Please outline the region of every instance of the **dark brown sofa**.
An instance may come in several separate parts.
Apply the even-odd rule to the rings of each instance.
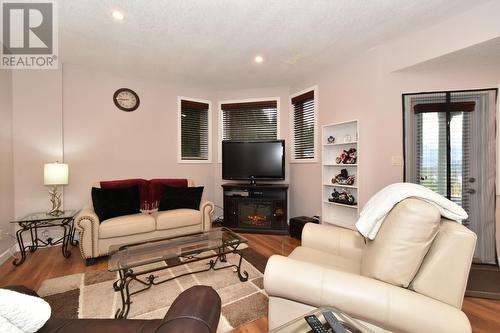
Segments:
[[[57,314],[52,314],[52,316],[37,333],[72,333],[89,332],[93,333],[106,332],[133,333],[148,333],[152,332],[159,333],[215,333],[218,325],[221,311],[221,299],[215,290],[207,286],[193,286],[180,294],[171,306],[163,319],[151,320],[109,319],[57,319]],[[23,286],[10,286],[4,288],[38,297],[38,295],[32,290]]]

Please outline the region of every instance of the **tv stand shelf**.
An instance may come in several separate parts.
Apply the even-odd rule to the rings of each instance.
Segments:
[[[224,215],[223,226],[227,227],[239,232],[282,234],[288,234],[287,211],[287,198],[288,184],[266,184],[268,183],[254,184],[227,183],[222,185],[224,194]]]

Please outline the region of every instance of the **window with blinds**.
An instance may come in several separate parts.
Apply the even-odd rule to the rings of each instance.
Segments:
[[[315,116],[314,93],[314,89],[303,94],[293,97],[291,100],[293,116],[293,156],[295,160],[311,160],[315,158]]]
[[[278,135],[278,112],[276,99],[269,101],[250,102],[234,103],[225,103],[221,104],[222,120],[222,140],[245,141],[255,141],[276,140]]]
[[[210,107],[208,103],[206,103],[182,99],[180,109],[180,131],[181,129],[180,138],[181,143],[180,146],[180,160],[185,161],[209,161],[209,111]]]
[[[415,129],[414,127],[416,160],[415,170],[417,178],[416,182],[431,189],[458,204],[463,206],[467,205],[463,199],[463,178],[467,178],[469,164],[470,122],[470,114],[475,110],[475,102],[471,101],[435,102],[441,100],[443,96],[431,96],[425,102],[414,105]]]

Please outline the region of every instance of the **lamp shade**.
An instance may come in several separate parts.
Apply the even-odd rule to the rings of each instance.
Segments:
[[[69,173],[68,164],[63,163],[59,163],[48,163],[44,165],[44,185],[64,185],[68,184],[68,177]]]

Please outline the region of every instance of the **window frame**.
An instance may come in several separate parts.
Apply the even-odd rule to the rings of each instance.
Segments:
[[[289,96],[289,102],[290,132],[291,140],[290,138],[291,146],[290,163],[300,164],[301,163],[316,163],[319,161],[318,152],[319,154],[318,144],[319,132],[318,134],[319,123],[318,119],[319,111],[319,105],[318,84],[308,88],[300,91]],[[294,107],[292,103],[292,98],[299,96],[310,91],[314,91],[314,158],[310,159],[295,159],[295,128]]]
[[[177,142],[178,140],[177,149],[177,163],[182,164],[205,164],[212,163],[212,103],[210,100],[181,96],[177,96]],[[208,149],[208,155],[206,160],[194,159],[182,159],[182,104],[182,100],[208,104],[208,109],[207,113],[208,121],[207,127],[208,125],[208,143],[207,141]]]
[[[276,118],[277,129],[276,136],[277,136],[276,140],[281,140],[281,133],[280,129],[281,125],[280,118],[281,120],[280,103],[280,97],[266,97],[264,98],[238,99],[232,100],[228,100],[218,101],[218,163],[222,163],[222,147],[223,127],[222,104],[241,103],[261,102],[266,101],[276,101],[277,105],[277,120]]]

